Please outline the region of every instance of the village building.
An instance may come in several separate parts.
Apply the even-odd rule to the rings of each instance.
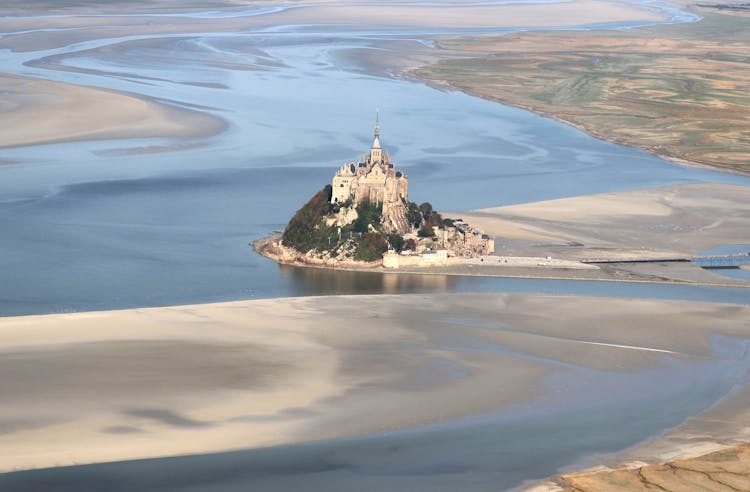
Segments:
[[[380,140],[379,118],[376,118],[374,137],[369,153],[364,155],[360,162],[346,164],[339,169],[333,178],[331,203],[344,204],[351,203],[354,207],[364,201],[382,205],[382,222],[385,232],[403,234],[409,232],[411,228],[407,218],[408,190],[408,178],[403,172],[396,169],[387,152],[383,151]]]

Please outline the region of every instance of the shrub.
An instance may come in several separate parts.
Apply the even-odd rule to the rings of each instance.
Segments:
[[[360,241],[355,254],[355,259],[369,262],[377,260],[381,258],[388,248],[388,243],[384,234],[378,233],[371,233],[367,234],[364,234]]]
[[[404,239],[401,235],[397,234],[390,234],[387,236],[387,240],[391,247],[400,253],[402,251],[404,244]]]
[[[425,224],[431,227],[436,226],[434,227],[442,228],[443,226],[443,220],[442,216],[438,213],[434,212],[426,219]]]
[[[433,228],[426,221],[422,226],[417,233],[419,237],[425,238],[430,237],[434,237],[435,235]]]

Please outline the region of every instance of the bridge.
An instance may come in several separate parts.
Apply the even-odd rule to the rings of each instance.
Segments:
[[[581,260],[582,263],[593,264],[654,263],[663,263],[692,262],[703,268],[709,269],[738,268],[744,264],[750,264],[750,253],[745,254],[716,255],[708,256],[695,256],[675,257],[653,258],[625,258],[615,259],[611,258],[603,259],[587,259]]]

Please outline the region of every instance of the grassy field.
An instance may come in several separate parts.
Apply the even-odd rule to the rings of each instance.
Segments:
[[[640,147],[664,157],[746,173],[750,173],[750,15],[704,7],[693,7],[705,18],[698,23],[660,26],[618,31],[539,32],[505,36],[459,38],[442,41],[439,46],[454,56],[416,71],[421,78],[451,86],[476,95],[547,114],[580,127],[601,138]]]

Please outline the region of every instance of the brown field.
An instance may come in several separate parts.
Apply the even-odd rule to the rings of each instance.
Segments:
[[[549,115],[579,127],[596,136],[616,142],[640,147],[669,159],[746,173],[750,172],[750,17],[718,8],[692,7],[705,18],[697,23],[612,31],[540,32],[503,36],[445,39],[439,44],[450,57],[416,71],[417,76],[480,96]],[[468,55],[454,58],[456,52]]]

